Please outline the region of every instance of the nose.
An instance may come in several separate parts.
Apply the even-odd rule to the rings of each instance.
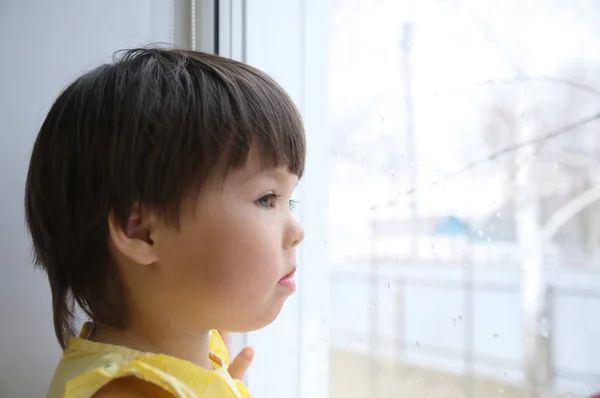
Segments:
[[[298,246],[304,239],[305,235],[305,231],[304,230],[295,219],[292,219],[288,230],[288,241],[291,246],[294,247]]]

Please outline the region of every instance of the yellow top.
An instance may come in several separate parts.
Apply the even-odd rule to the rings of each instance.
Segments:
[[[46,398],[89,398],[109,382],[120,377],[134,376],[156,385],[169,392],[176,398],[251,398],[242,382],[232,379],[227,371],[229,361],[227,349],[218,332],[210,331],[210,358],[215,370],[207,370],[187,361],[164,355],[141,352],[118,346],[93,342],[83,337],[89,335],[90,323],[84,325],[79,338],[71,337],[68,341],[62,358],[57,367]]]

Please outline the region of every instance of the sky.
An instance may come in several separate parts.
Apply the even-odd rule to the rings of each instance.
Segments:
[[[402,59],[400,48],[401,27],[404,20],[411,21],[414,28],[411,52],[416,147],[416,166],[419,210],[425,214],[463,214],[467,216],[481,216],[492,213],[504,204],[503,172],[492,164],[481,167],[466,175],[432,186],[432,182],[445,174],[461,169],[468,162],[485,156],[490,150],[480,138],[482,111],[489,97],[490,80],[513,79],[519,71],[533,77],[552,75],[563,65],[580,62],[599,62],[588,54],[599,54],[597,29],[584,3],[577,10],[572,2],[561,10],[540,7],[538,2],[482,1],[407,1],[387,0],[355,1],[338,1],[333,18],[333,36],[330,59],[330,113],[333,124],[343,125],[345,118],[376,97],[381,101],[374,112],[379,116],[366,121],[361,127],[361,135],[367,141],[380,134],[394,134],[402,155],[404,121]],[[370,206],[388,202],[399,194],[391,187],[389,175],[364,171],[364,176],[352,179],[353,171],[341,152],[334,161],[334,186],[331,191],[331,200],[335,208],[333,218],[345,219],[349,211],[361,210],[367,218]],[[410,190],[406,180],[403,187]]]

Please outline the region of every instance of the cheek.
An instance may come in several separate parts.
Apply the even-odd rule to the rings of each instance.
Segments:
[[[227,217],[205,217],[201,222],[186,225],[167,239],[161,241],[160,281],[163,300],[173,319],[196,328],[206,325],[211,328],[222,328],[233,331],[247,331],[262,327],[270,322],[277,316],[285,299],[276,285],[291,264],[283,250],[281,231],[276,228],[280,226],[266,215],[250,211],[237,215],[231,214]]]
[[[250,300],[259,296],[261,292],[273,287],[277,282],[283,269],[281,245],[275,225],[267,222],[261,213],[254,217],[251,209],[248,217],[231,213],[217,219],[204,219],[203,223],[181,231],[179,242],[171,255],[177,258],[177,266],[182,282],[196,289],[197,293],[211,298],[229,296],[229,300]]]
[[[282,256],[276,231],[272,226],[264,225],[258,220],[246,219],[242,221],[228,220],[212,230],[207,247],[207,254],[212,260],[208,266],[210,272],[216,280],[221,280],[230,285],[235,285],[238,289],[246,287],[250,284],[254,285],[255,292],[260,285],[273,283],[273,279],[278,277],[282,267],[281,260]]]

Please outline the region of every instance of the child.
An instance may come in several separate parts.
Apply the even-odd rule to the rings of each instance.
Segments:
[[[182,50],[137,49],[124,52],[111,64],[103,65],[81,76],[62,93],[51,108],[35,142],[26,183],[25,208],[37,264],[47,272],[51,288],[56,335],[64,351],[49,390],[48,398],[165,397],[195,398],[250,397],[243,384],[227,375],[227,350],[215,329],[243,333],[261,328],[276,319],[286,298],[294,292],[295,248],[303,239],[303,232],[291,215],[291,195],[304,170],[305,140],[300,114],[284,90],[265,74],[245,64],[217,56]],[[77,306],[91,319],[74,338]]]

